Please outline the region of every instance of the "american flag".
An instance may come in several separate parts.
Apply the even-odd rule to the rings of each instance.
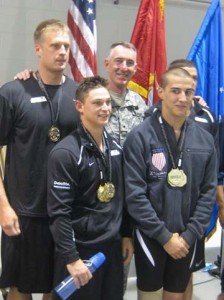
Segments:
[[[67,20],[68,26],[71,32],[71,47],[69,61],[70,66],[72,75],[75,81],[80,82],[82,79],[84,77],[96,75],[97,71],[96,56],[96,47],[97,43],[96,36],[96,0],[72,0],[70,6],[68,13]]]

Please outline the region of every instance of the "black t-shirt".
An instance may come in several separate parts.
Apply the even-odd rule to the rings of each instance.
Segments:
[[[52,120],[49,103],[38,85],[37,81],[32,77],[26,81],[15,80],[4,85],[0,90],[0,145],[7,145],[5,187],[9,201],[17,214],[27,216],[34,216],[38,217],[47,216],[46,197],[47,165],[48,155],[55,143],[49,140],[48,135],[48,131],[52,124]],[[74,106],[74,100],[76,88],[76,84],[71,79],[67,78],[62,85],[56,87],[52,101],[53,111],[59,110],[57,125],[60,129],[61,139],[76,128],[79,115]]]

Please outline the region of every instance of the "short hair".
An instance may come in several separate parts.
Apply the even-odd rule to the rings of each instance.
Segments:
[[[124,48],[131,49],[136,52],[137,52],[137,49],[136,48],[132,43],[128,42],[116,42],[112,44],[110,48],[110,50],[111,50],[116,47],[119,46],[123,46]]]
[[[77,100],[84,102],[85,97],[89,92],[91,90],[101,87],[107,88],[108,83],[107,79],[104,78],[97,75],[98,76],[87,77],[82,80],[79,85],[76,91],[76,93],[75,95]]]
[[[65,32],[69,34],[70,30],[69,30],[68,26],[59,20],[55,19],[49,19],[39,23],[39,24],[34,32],[34,41],[36,42],[40,41],[40,40],[45,32],[45,31],[49,29],[53,31],[57,31],[60,30]]]
[[[191,61],[186,59],[179,59],[172,61],[169,65],[168,69],[171,68],[175,67],[178,68],[182,68],[186,67],[190,68],[194,68],[196,69],[196,68],[195,64]]]
[[[163,89],[164,88],[168,85],[169,81],[169,76],[172,75],[177,77],[186,78],[186,77],[192,79],[192,77],[189,73],[189,72],[182,68],[172,67],[171,67],[163,73],[160,80],[160,85]]]
[[[108,59],[111,55],[112,50],[116,47],[119,46],[121,46],[127,49],[129,49],[133,50],[136,54],[137,57],[137,50],[136,48],[132,43],[128,42],[116,42],[114,43],[110,46],[110,51],[108,57]]]

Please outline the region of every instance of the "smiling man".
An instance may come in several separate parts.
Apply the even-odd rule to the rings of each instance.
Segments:
[[[72,275],[77,288],[83,287],[74,294],[74,299],[81,300],[86,299],[99,300],[103,299],[112,300],[123,300],[123,262],[121,236],[120,232],[124,202],[124,194],[122,160],[122,149],[115,139],[108,135],[105,128],[111,114],[111,99],[107,87],[107,80],[97,76],[84,79],[77,88],[75,105],[77,110],[80,114],[81,122],[77,130],[72,133],[55,146],[49,157],[48,180],[48,210],[51,221],[51,226],[56,248],[55,273],[55,286],[69,274]],[[83,261],[98,253],[103,252],[107,261],[94,273],[93,277]],[[130,254],[126,259],[130,261],[133,252],[127,249]],[[57,295],[53,295],[53,299],[58,299]]]
[[[216,153],[212,136],[188,117],[194,94],[194,85],[192,77],[186,70],[179,68],[171,68],[162,75],[159,91],[159,95],[161,99],[161,108],[147,118],[129,134],[124,145],[124,168],[126,199],[128,210],[135,223],[135,259],[139,300],[153,300],[157,299],[170,300],[183,300],[185,290],[194,267],[194,255],[198,240],[202,238],[209,223],[215,197],[216,187]]]
[[[111,45],[110,52],[104,62],[108,77],[108,87],[112,101],[112,113],[106,130],[117,139],[122,146],[129,132],[137,125],[143,121],[144,113],[147,107],[140,95],[133,91],[129,90],[127,86],[137,69],[137,51],[133,44],[126,42],[119,42]]]

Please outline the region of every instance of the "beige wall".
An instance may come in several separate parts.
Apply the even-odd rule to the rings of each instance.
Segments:
[[[41,21],[48,18],[58,18],[65,22],[67,17],[67,12],[70,0],[0,0],[0,85],[12,79],[17,72],[26,68],[36,68],[36,58],[33,49],[33,43],[32,34],[37,24]],[[166,34],[168,61],[178,58],[186,57],[189,50],[207,9],[208,5],[196,1],[178,0],[165,0]],[[112,42],[123,40],[130,40],[138,9],[140,0],[120,0],[119,5],[115,5],[113,0],[97,0],[97,17],[98,39],[98,70],[100,74],[105,76],[103,61],[108,52],[109,47]],[[224,4],[224,0],[220,1]]]

